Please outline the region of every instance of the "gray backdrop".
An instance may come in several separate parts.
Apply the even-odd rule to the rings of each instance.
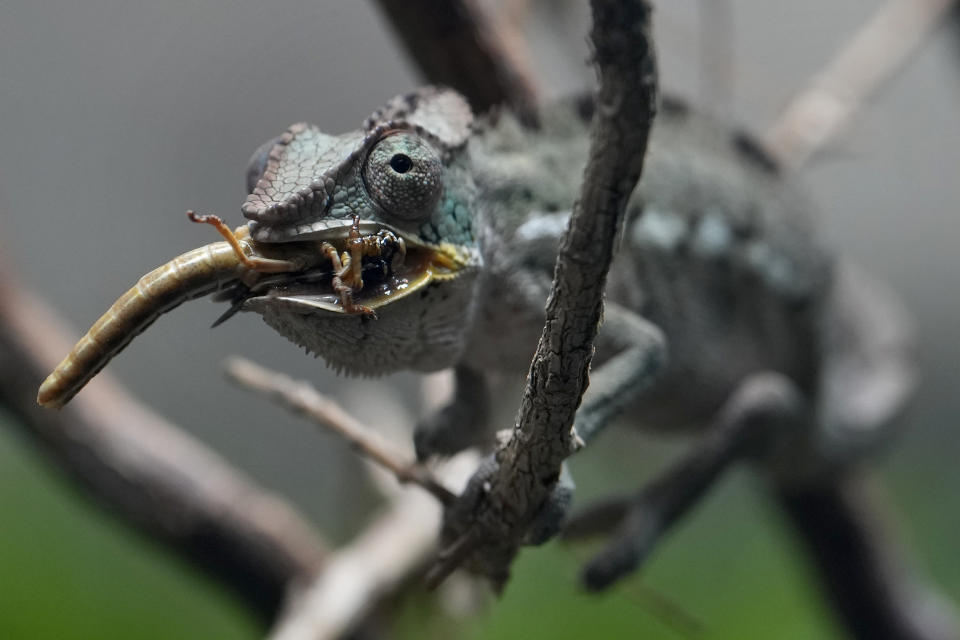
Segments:
[[[80,331],[143,273],[186,249],[218,239],[211,229],[186,222],[185,209],[214,212],[238,225],[245,161],[254,148],[295,121],[310,120],[335,133],[354,127],[384,100],[419,81],[369,2],[213,0],[130,3],[119,0],[2,0],[0,16],[0,244],[22,279],[53,303]],[[805,173],[823,209],[823,228],[830,243],[853,255],[897,286],[920,321],[927,372],[914,427],[887,465],[908,470],[919,483],[958,480],[952,463],[960,441],[955,423],[960,401],[954,390],[960,361],[957,239],[960,228],[960,55],[942,33],[857,123],[840,148]],[[357,482],[328,480],[357,477],[353,459],[339,443],[257,399],[247,398],[221,380],[219,361],[237,352],[315,381],[324,389],[369,400],[371,393],[388,403],[414,388],[409,377],[390,378],[391,387],[332,378],[323,366],[268,330],[256,317],[238,316],[214,331],[207,328],[221,310],[201,300],[162,318],[109,366],[138,396],[215,447],[266,485],[294,498],[328,530],[343,535]],[[749,1],[736,2],[734,116],[757,130],[768,124],[790,94],[878,4],[869,0]],[[552,10],[530,29],[548,93],[556,94],[590,84],[582,5],[568,1],[569,21]],[[663,85],[695,97],[699,91],[695,2],[660,2],[657,18]],[[958,506],[945,505],[934,526],[957,530]]]

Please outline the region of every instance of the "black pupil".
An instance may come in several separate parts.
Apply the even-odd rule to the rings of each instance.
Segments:
[[[414,166],[412,161],[406,154],[395,154],[390,160],[390,166],[395,172],[403,174],[409,171]]]

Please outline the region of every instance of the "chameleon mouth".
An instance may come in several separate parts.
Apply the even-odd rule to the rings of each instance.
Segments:
[[[301,272],[274,274],[262,277],[253,286],[242,286],[229,296],[233,304],[216,325],[239,310],[261,312],[267,308],[284,308],[302,313],[328,313],[338,315],[375,315],[375,311],[425,288],[433,282],[454,279],[470,261],[469,252],[450,244],[434,245],[388,225],[372,222],[356,222],[339,221],[328,228],[310,234],[305,241],[332,246],[338,255],[344,258],[351,255],[351,242],[364,241],[377,249],[361,256],[359,270],[352,263],[349,272],[355,275],[352,283],[344,285],[343,268],[338,272],[330,259],[317,266]],[[349,293],[344,297],[344,286],[349,286]]]

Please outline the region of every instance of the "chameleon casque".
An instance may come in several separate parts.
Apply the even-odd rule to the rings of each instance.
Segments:
[[[525,129],[509,114],[475,121],[465,100],[451,90],[428,87],[394,99],[367,119],[359,130],[334,136],[302,123],[260,148],[250,162],[243,213],[250,226],[234,233],[247,254],[283,263],[271,272],[239,263],[225,245],[200,259],[196,275],[180,270],[155,289],[143,280],[103,318],[40,389],[39,403],[59,407],[151,320],[186,299],[215,292],[236,310],[256,312],[278,332],[347,373],[373,375],[406,369],[427,372],[455,366],[456,388],[452,403],[420,424],[414,437],[420,459],[493,440],[487,425],[487,374],[494,371],[525,372],[541,329],[558,243],[578,191],[589,145],[590,99],[570,100],[545,108],[539,129]],[[655,122],[644,176],[629,205],[618,254],[608,276],[606,318],[599,335],[592,384],[577,417],[576,429],[587,438],[619,414],[642,427],[701,433],[690,456],[707,463],[706,469],[676,476],[690,488],[660,513],[665,527],[743,447],[732,442],[751,435],[747,453],[782,484],[824,483],[880,441],[914,387],[910,328],[897,304],[881,285],[824,250],[809,226],[810,202],[780,175],[777,165],[748,135],[715,122],[675,100],[665,99]],[[321,243],[336,245],[333,256],[359,237],[379,237],[379,250],[350,259],[355,277],[346,285],[336,280]],[[630,552],[597,563],[587,581],[600,588],[639,562],[641,543]],[[555,504],[545,506],[534,542],[556,533],[570,490],[560,482]],[[637,352],[656,363],[656,367],[637,368]]]

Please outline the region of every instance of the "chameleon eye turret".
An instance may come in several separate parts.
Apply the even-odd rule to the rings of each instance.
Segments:
[[[185,301],[210,294],[231,305],[214,326],[241,310],[257,313],[278,332],[324,358],[334,368],[373,375],[404,368],[431,370],[451,365],[462,350],[480,258],[470,228],[472,211],[471,184],[462,161],[473,116],[462,97],[448,90],[427,88],[393,99],[369,118],[360,130],[334,136],[308,124],[293,125],[284,134],[258,148],[247,170],[248,197],[240,209],[251,224],[231,231],[218,217],[190,214],[191,220],[215,225],[225,240],[184,254],[146,275],[108,310],[43,384],[37,400],[44,406],[61,407],[138,334],[162,314]],[[424,315],[417,309],[426,303],[433,311]]]
[[[411,132],[396,132],[385,137],[373,147],[367,159],[363,173],[366,188],[375,201],[390,215],[405,221],[421,220],[430,216],[442,192],[443,165],[436,151],[419,136]]]

